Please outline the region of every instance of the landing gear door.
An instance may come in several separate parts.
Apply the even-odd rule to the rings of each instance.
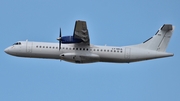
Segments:
[[[26,41],[26,52],[28,53],[32,53],[32,44],[34,43]]]

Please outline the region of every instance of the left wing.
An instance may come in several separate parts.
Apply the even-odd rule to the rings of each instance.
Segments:
[[[83,21],[77,20],[75,23],[74,31],[73,35],[74,39],[81,39],[82,40],[84,44],[89,45],[90,45],[90,42],[89,35],[86,23],[86,21]]]

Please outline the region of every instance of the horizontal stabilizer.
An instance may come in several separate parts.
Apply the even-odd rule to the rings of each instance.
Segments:
[[[173,30],[173,26],[170,24],[164,24],[161,28],[162,31],[168,31]]]

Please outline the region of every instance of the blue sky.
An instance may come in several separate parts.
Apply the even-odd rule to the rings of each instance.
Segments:
[[[180,64],[179,60],[180,54],[179,40],[180,36],[180,18],[179,7],[180,1],[178,0],[160,0],[156,1],[150,0],[146,1],[142,0],[135,1],[131,0],[118,1],[120,0],[87,0],[89,1],[81,0],[32,0],[28,1],[22,0],[0,0],[0,33],[1,37],[0,58],[0,101],[63,101],[143,101],[180,101]],[[86,20],[92,44],[102,45],[107,44],[107,45],[120,46],[135,44],[140,43],[155,34],[158,29],[165,23],[169,23],[175,25],[175,30],[168,47],[167,51],[175,54],[176,55],[173,57],[127,64],[107,63],[76,64],[55,60],[37,59],[13,57],[4,53],[4,49],[17,41],[22,40],[57,42],[56,38],[58,37],[60,26],[62,29],[62,35],[72,35],[75,21],[75,20]]]

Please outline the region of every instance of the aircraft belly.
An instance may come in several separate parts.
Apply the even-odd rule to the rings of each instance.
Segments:
[[[64,53],[60,55],[60,58],[65,61],[76,63],[89,63],[98,62],[99,60],[99,56],[95,54],[87,53],[89,54],[85,53],[87,54],[79,53]]]
[[[101,54],[100,57],[100,62],[109,62],[122,63],[126,62],[126,60],[124,58],[124,54],[122,53],[109,53],[107,54]]]

